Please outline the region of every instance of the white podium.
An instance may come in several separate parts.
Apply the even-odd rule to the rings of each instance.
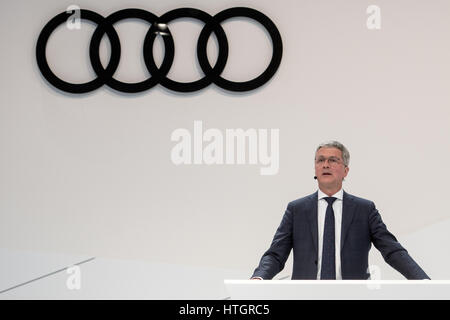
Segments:
[[[224,280],[225,287],[228,292],[231,299],[238,300],[446,300],[450,299],[450,280]]]

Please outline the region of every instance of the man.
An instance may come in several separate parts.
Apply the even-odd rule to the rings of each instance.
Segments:
[[[430,279],[425,273],[387,229],[373,202],[346,193],[342,188],[342,183],[349,171],[349,153],[345,146],[336,141],[320,144],[316,151],[315,158],[315,177],[318,181],[319,190],[313,194],[296,200],[289,203],[280,225],[277,230],[270,247],[261,258],[259,266],[255,269],[252,279],[271,279],[282,270],[291,250],[294,256],[292,279],[367,279],[371,276],[368,272],[368,257],[372,242],[379,251],[387,263],[408,279]]]

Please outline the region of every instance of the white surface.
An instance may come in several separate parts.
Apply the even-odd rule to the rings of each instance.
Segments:
[[[318,299],[329,300],[384,300],[423,299],[421,300],[434,299],[450,299],[450,280],[444,280],[345,280],[293,280],[289,281],[281,280],[272,280],[268,281],[254,280],[225,280],[224,283],[228,292],[232,299],[249,299],[288,300],[292,299],[299,300],[314,300]]]
[[[228,297],[222,281],[227,278],[245,278],[249,276],[248,272],[233,270],[148,262],[133,260],[124,260],[101,258],[96,258],[80,265],[80,289],[69,289],[66,282],[73,274],[67,273],[67,268],[83,260],[77,256],[43,253],[37,253],[22,251],[2,250],[0,258],[2,262],[1,277],[0,299],[223,299]]]
[[[43,276],[84,261],[93,257],[82,255],[66,254],[43,252],[37,252],[22,250],[12,250],[4,248],[0,248],[0,292]]]

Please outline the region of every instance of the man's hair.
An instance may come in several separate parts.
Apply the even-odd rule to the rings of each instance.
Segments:
[[[322,143],[317,147],[316,152],[316,154],[318,150],[323,147],[332,148],[336,148],[340,150],[342,154],[343,160],[345,166],[348,167],[350,159],[350,155],[349,152],[345,146],[341,143],[337,141],[328,141]]]

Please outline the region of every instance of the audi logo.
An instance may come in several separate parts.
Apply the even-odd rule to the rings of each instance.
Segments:
[[[281,36],[275,24],[264,14],[254,9],[245,7],[234,7],[220,12],[213,16],[201,10],[192,8],[181,8],[170,11],[159,17],[150,12],[139,9],[124,9],[111,14],[106,18],[90,10],[80,9],[80,19],[91,21],[97,25],[89,45],[89,58],[96,76],[94,80],[83,83],[72,83],[62,80],[53,73],[49,66],[46,55],[46,47],[49,38],[57,27],[68,20],[72,13],[68,12],[60,13],[49,21],[42,30],[38,38],[36,48],[36,57],[38,66],[44,78],[53,86],[65,92],[76,94],[80,94],[94,91],[104,85],[123,93],[136,93],[145,91],[159,84],[170,90],[178,92],[192,92],[200,90],[213,83],[223,89],[235,92],[243,92],[253,90],[267,83],[276,72],[281,62],[283,48]],[[227,37],[221,23],[233,17],[244,17],[252,19],[260,23],[269,32],[273,49],[271,61],[265,70],[258,76],[251,80],[243,82],[237,82],[224,79],[221,74],[225,67],[228,57],[228,44]],[[174,59],[175,49],[173,38],[167,24],[177,18],[194,18],[203,22],[204,26],[200,33],[197,43],[197,58],[203,74],[201,79],[191,82],[178,82],[168,78],[167,75],[172,65]],[[146,34],[143,45],[143,55],[146,67],[149,71],[150,77],[141,82],[131,83],[123,82],[114,78],[114,74],[119,64],[121,53],[121,47],[118,35],[114,28],[114,24],[124,19],[130,18],[140,19],[148,22],[150,26]],[[213,31],[218,41],[218,57],[214,66],[210,65],[207,56],[207,42]],[[109,39],[111,46],[110,59],[105,69],[100,60],[100,42],[105,33]],[[153,46],[155,39],[158,35],[162,36],[165,49],[163,60],[160,66],[156,65],[153,55]]]

